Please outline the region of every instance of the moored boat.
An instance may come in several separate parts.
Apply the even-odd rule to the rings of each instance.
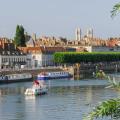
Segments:
[[[43,72],[39,74],[38,73],[37,79],[40,80],[47,80],[54,79],[58,79],[71,78],[72,76],[69,72],[63,71],[59,71],[61,72]]]
[[[0,75],[0,84],[7,83],[21,82],[32,81],[33,79],[32,75],[29,73],[21,73],[19,74],[14,74],[4,75]]]

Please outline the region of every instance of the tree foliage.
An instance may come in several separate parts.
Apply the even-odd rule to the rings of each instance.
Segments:
[[[116,80],[115,77],[113,77],[107,76],[107,78],[109,82],[109,86],[105,87],[107,88],[111,88],[116,90],[120,90],[120,81]]]
[[[94,120],[95,118],[102,117],[111,117],[113,119],[117,119],[115,120],[120,119],[120,99],[110,99],[108,100],[103,102],[99,105],[91,112],[90,111],[89,115],[84,118],[84,120]]]
[[[16,33],[14,38],[14,42],[16,45],[17,46],[23,47],[26,46],[25,41],[24,29],[22,25],[17,25],[16,29]]]
[[[120,119],[120,99],[111,99],[103,102],[101,102],[103,103],[99,105],[90,113],[89,114],[84,120],[94,120],[94,118],[103,117],[109,116],[113,119],[117,119],[116,120]],[[120,3],[118,3],[113,6],[113,10],[111,12],[111,16],[113,17],[120,12]],[[116,82],[112,81],[112,87],[116,88],[120,88],[120,83],[116,84]],[[119,60],[120,58],[117,56],[119,56],[119,52],[117,55],[113,54],[115,55],[114,58],[115,59]]]
[[[111,15],[112,17],[116,16],[116,13],[117,15],[120,11],[120,3],[118,3],[114,5],[112,11],[111,10]]]
[[[120,59],[120,52],[94,52],[90,53],[86,52],[58,52],[54,54],[54,61],[57,63],[73,63],[88,62],[107,62],[105,61],[109,62],[114,61],[119,61]]]

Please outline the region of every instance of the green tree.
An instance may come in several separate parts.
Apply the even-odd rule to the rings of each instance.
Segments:
[[[69,63],[73,64],[74,63],[87,62],[85,63],[90,62],[94,62],[92,63],[99,62],[103,62],[108,61],[106,62],[116,61],[120,61],[120,52],[91,52],[93,53],[87,52],[56,52],[54,55],[54,61],[57,63]]]
[[[112,117],[110,118],[116,120],[120,119],[120,99],[111,99],[103,102],[98,106],[91,112],[90,112],[88,116],[87,116],[82,120],[94,120],[96,118],[103,117],[101,118],[105,117],[109,117],[107,116]]]
[[[16,45],[17,46],[23,47],[26,46],[25,41],[24,29],[22,25],[17,25],[16,29],[16,33],[14,38],[14,42]]]
[[[112,17],[116,16],[116,13],[117,15],[120,11],[120,2],[116,4],[113,6],[112,12],[111,10],[111,15]]]
[[[95,118],[102,117],[110,116],[112,119],[116,119],[116,120],[120,119],[120,98],[116,99],[111,99],[103,102],[99,105],[91,112],[90,112],[88,116],[87,117],[86,116],[84,120],[94,120]],[[111,16],[113,17],[117,15],[120,11],[120,3],[118,3],[113,6],[113,10],[111,12]],[[116,85],[113,84],[113,87],[116,87]],[[118,88],[120,86],[118,85],[117,85]]]

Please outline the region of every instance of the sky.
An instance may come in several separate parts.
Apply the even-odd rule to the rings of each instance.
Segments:
[[[79,27],[82,31],[82,36],[84,36],[85,35],[88,28],[92,28],[95,37],[105,39],[111,37],[120,37],[120,14],[119,14],[113,19],[112,20],[110,11],[112,10],[113,5],[119,2],[120,2],[120,0],[0,0],[0,37],[3,37],[14,38],[16,28],[17,24],[22,25],[27,33],[31,35],[33,34],[31,33],[36,33],[37,37],[44,36],[67,37],[65,38],[72,39],[70,40],[75,39],[75,29]]]

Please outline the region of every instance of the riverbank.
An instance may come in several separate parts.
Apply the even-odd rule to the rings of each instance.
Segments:
[[[82,79],[88,77],[86,78],[91,78],[93,77],[93,73],[95,73],[99,71],[100,70],[102,70],[107,74],[119,73],[120,71],[120,62],[100,62],[98,63],[82,63],[78,64],[80,63],[75,64],[72,66],[68,66],[64,69],[68,69],[70,73],[74,76],[74,78],[78,79]]]
[[[86,63],[81,63],[79,67],[77,68],[73,65],[74,66],[60,67],[62,66],[54,67],[45,67],[30,69],[5,69],[0,71],[1,73],[1,74],[5,75],[19,73],[30,73],[34,76],[32,77],[36,77],[38,73],[39,74],[41,72],[54,72],[67,70],[68,71],[72,74],[74,78],[78,79],[82,79],[87,77],[91,78],[93,74],[93,72],[95,72],[99,70],[103,70],[106,73],[115,73],[120,72],[120,63],[118,62],[113,62],[109,63],[90,63],[84,64]]]
[[[26,73],[31,73],[33,77],[37,76],[37,74],[39,74],[41,72],[50,72],[61,71],[63,70],[59,67],[44,67],[46,68],[41,68],[27,69],[8,69],[0,71],[0,73],[4,75],[13,74]]]

